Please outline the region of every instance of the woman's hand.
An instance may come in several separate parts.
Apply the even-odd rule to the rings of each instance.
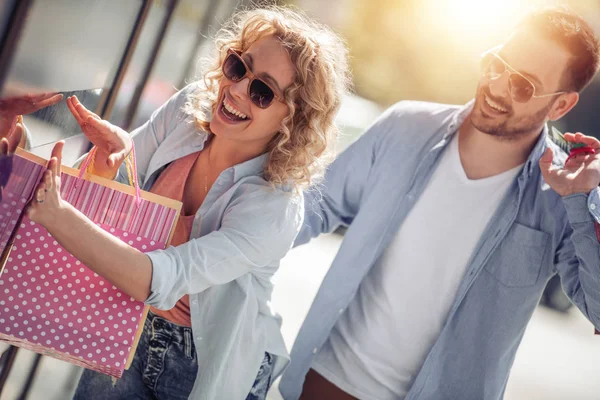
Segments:
[[[76,96],[71,96],[66,101],[68,107],[80,126],[85,135],[97,148],[96,154],[92,168],[92,172],[97,175],[110,179],[114,178],[120,166],[131,150],[133,141],[129,134],[122,129],[100,118],[99,116],[85,108],[78,100]]]
[[[26,212],[27,217],[47,228],[52,226],[57,223],[61,223],[61,219],[60,214],[70,206],[60,197],[60,189],[61,185],[60,180],[62,151],[64,142],[59,140],[54,146],[47,170],[44,173],[42,180],[34,192],[34,196],[29,205]]]
[[[7,138],[0,139],[0,202],[2,199],[3,189],[7,184],[12,172],[12,164],[13,160],[10,156],[15,150],[23,137],[24,129],[21,124],[17,124],[14,133]]]
[[[14,153],[24,134],[24,128],[21,123],[17,123],[14,132],[8,137],[2,137],[0,140],[0,157],[7,156]]]
[[[60,197],[60,164],[63,145],[62,141],[56,144],[52,152],[52,156],[43,177],[42,181],[35,190],[33,198],[26,211],[27,217],[43,226],[63,248],[96,273],[102,276],[129,295],[140,301],[145,301],[150,294],[152,275],[152,264],[149,257],[105,231],[71,205]]]

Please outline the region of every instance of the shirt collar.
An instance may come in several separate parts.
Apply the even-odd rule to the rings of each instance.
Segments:
[[[246,177],[253,176],[262,175],[265,167],[268,160],[268,153],[265,153],[244,162],[237,164],[230,168],[225,171],[233,172],[233,183],[235,183],[242,179]],[[201,142],[202,149],[211,135],[202,131],[201,136],[202,144]]]
[[[251,176],[262,175],[268,159],[268,153],[265,153],[254,158],[234,166],[233,169],[234,177],[233,175],[234,183],[239,181],[240,179]]]

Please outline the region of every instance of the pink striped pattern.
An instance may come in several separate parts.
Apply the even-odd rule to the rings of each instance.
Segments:
[[[23,209],[30,199],[33,192],[45,170],[44,166],[38,164],[25,159],[17,155],[13,155],[13,166],[11,175],[3,191],[3,197],[0,203],[0,250],[4,249],[18,221],[17,220]]]
[[[128,355],[135,351],[133,344],[135,333],[143,320],[143,305],[126,295],[83,265],[59,245],[42,227],[25,217],[15,234],[15,240],[4,270],[0,277],[0,340],[116,377],[121,377]],[[177,216],[177,210],[159,204],[63,173],[61,177],[61,196],[95,223],[126,243],[144,252],[165,248]],[[0,230],[5,246],[18,221],[19,216],[46,168],[16,155],[13,173],[5,189],[0,209]]]
[[[152,202],[141,198],[139,204],[136,208],[136,196],[112,190],[101,185],[62,173],[61,178],[61,196],[95,223],[104,224],[158,242],[167,242],[173,222],[177,214],[176,210]]]

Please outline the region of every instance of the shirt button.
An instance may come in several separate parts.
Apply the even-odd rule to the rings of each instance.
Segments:
[[[338,314],[342,314],[344,311],[344,310],[342,307],[341,310],[340,308],[338,312],[340,313]]]
[[[590,203],[590,208],[591,210],[595,210],[596,208],[596,206],[593,202],[591,205]]]
[[[313,354],[317,354],[318,350],[318,348],[314,348],[313,350]]]
[[[192,299],[192,304],[197,305],[198,303],[198,302],[195,298],[193,301]]]
[[[197,341],[201,341],[203,338],[199,336],[197,336],[196,339]]]

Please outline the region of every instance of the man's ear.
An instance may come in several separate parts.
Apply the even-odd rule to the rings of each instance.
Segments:
[[[559,95],[559,98],[555,102],[550,111],[548,115],[549,120],[555,121],[561,118],[569,112],[578,102],[579,98],[579,94],[576,92],[570,92],[563,94]]]

